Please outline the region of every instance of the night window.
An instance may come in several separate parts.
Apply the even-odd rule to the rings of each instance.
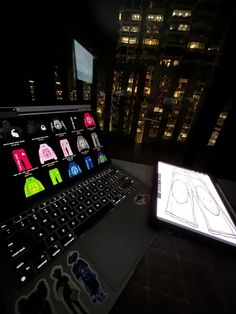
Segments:
[[[139,27],[137,26],[131,26],[131,32],[139,32]]]
[[[178,27],[178,31],[189,31],[190,28],[188,24],[179,24]]]
[[[173,64],[174,67],[179,65],[179,60],[175,60],[174,59]]]
[[[137,38],[135,37],[130,37],[129,40],[129,44],[136,44],[137,40]]]
[[[151,91],[151,88],[149,87],[144,87],[144,94],[146,95],[150,95]]]
[[[200,42],[195,42],[193,41],[188,43],[188,48],[193,49],[204,49],[204,43]]]
[[[135,13],[136,14],[132,14],[131,19],[135,21],[140,21],[141,19],[141,14]]]
[[[137,40],[137,38],[135,37],[121,37],[120,40],[121,43],[128,44],[136,44]]]
[[[32,101],[35,101],[36,97],[35,96],[35,81],[33,80],[29,80],[29,82],[31,97]]]
[[[172,132],[170,131],[165,131],[164,134],[163,139],[171,139],[172,136]]]
[[[120,40],[121,44],[122,43],[128,44],[129,41],[129,37],[121,37]]]
[[[129,32],[130,30],[130,26],[123,25],[121,28],[121,31],[124,32]]]
[[[128,82],[130,84],[134,83],[133,82],[133,77],[129,77]]]
[[[151,80],[152,78],[152,73],[151,72],[147,72],[146,75],[146,80]]]
[[[225,120],[228,114],[227,112],[224,112],[220,114],[219,118]]]
[[[152,21],[163,22],[163,15],[152,14],[148,14],[150,15],[147,15],[147,19],[148,21]]]
[[[206,49],[209,51],[211,51],[215,52],[220,51],[220,46],[216,46],[218,45],[214,46],[210,46]]]
[[[160,61],[160,65],[163,65],[167,67],[174,66],[174,67],[179,65],[179,60],[175,59],[176,60],[168,59],[163,59]]]
[[[165,59],[167,60],[163,60],[164,64],[168,67],[170,67],[171,63],[171,59]]]
[[[191,10],[184,10],[178,9],[174,9],[172,13],[172,16],[181,17],[182,17],[186,18],[191,17]]]
[[[219,116],[215,126],[208,143],[208,146],[214,146],[214,145],[216,142],[220,132],[228,115],[228,112],[224,111],[222,112],[221,112]]]
[[[152,111],[156,112],[161,113],[163,112],[163,108],[162,108],[158,106],[153,108],[155,109]]]
[[[184,91],[175,91],[173,98],[174,97],[175,98],[179,98],[183,97]]]
[[[169,25],[169,29],[172,31],[184,31],[182,32],[186,31],[189,31],[190,27],[188,24],[183,24],[173,23]]]
[[[157,45],[159,44],[159,40],[157,39],[148,38],[144,38],[143,43],[143,44],[152,46]]]

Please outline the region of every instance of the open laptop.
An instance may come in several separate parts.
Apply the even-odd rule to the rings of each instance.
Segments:
[[[149,208],[147,203],[149,188],[133,177],[111,164],[108,148],[104,146],[96,116],[89,105],[79,105],[75,106],[57,106],[0,108],[0,140],[1,208],[0,214],[1,264],[1,294],[0,301],[1,313],[36,313],[108,313],[132,275],[138,262],[153,238],[155,232],[148,227]]]
[[[230,246],[236,246],[236,213],[225,194],[216,180],[211,176],[205,173],[184,168],[171,164],[159,160],[155,168],[154,185],[155,193],[154,204],[152,214],[153,221],[158,225],[164,225],[174,230],[182,231],[193,235],[197,235],[214,243],[226,244]]]

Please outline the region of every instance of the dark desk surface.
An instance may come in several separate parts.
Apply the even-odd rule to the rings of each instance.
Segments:
[[[171,314],[177,313],[216,314],[230,314],[236,313],[236,248],[209,242],[165,229],[159,229],[153,242],[147,250],[138,266],[134,275],[114,306],[110,313],[112,314],[125,313],[139,313],[146,314],[150,313]],[[150,184],[152,175],[152,166],[148,166],[141,164],[135,164],[114,159],[113,162],[146,183]],[[236,182],[230,182],[223,180],[220,182],[230,195],[235,198]]]

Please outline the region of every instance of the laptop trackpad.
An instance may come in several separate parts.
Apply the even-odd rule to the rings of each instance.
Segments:
[[[94,264],[97,270],[102,274],[104,278],[113,290],[119,289],[129,275],[133,272],[134,268],[152,239],[154,233],[149,228],[144,215],[135,215],[133,209],[124,211],[119,209],[112,212],[103,219],[95,226],[91,229],[81,238],[79,242],[82,248]]]

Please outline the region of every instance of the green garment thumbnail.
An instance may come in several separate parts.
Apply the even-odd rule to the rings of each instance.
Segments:
[[[62,179],[59,171],[58,168],[54,168],[50,170],[49,169],[49,174],[52,181],[53,185],[55,185],[62,182],[63,181]]]
[[[29,177],[25,179],[27,180],[26,181],[24,187],[25,194],[26,198],[27,198],[44,190],[45,190],[44,186],[43,185],[39,180],[34,177]]]

